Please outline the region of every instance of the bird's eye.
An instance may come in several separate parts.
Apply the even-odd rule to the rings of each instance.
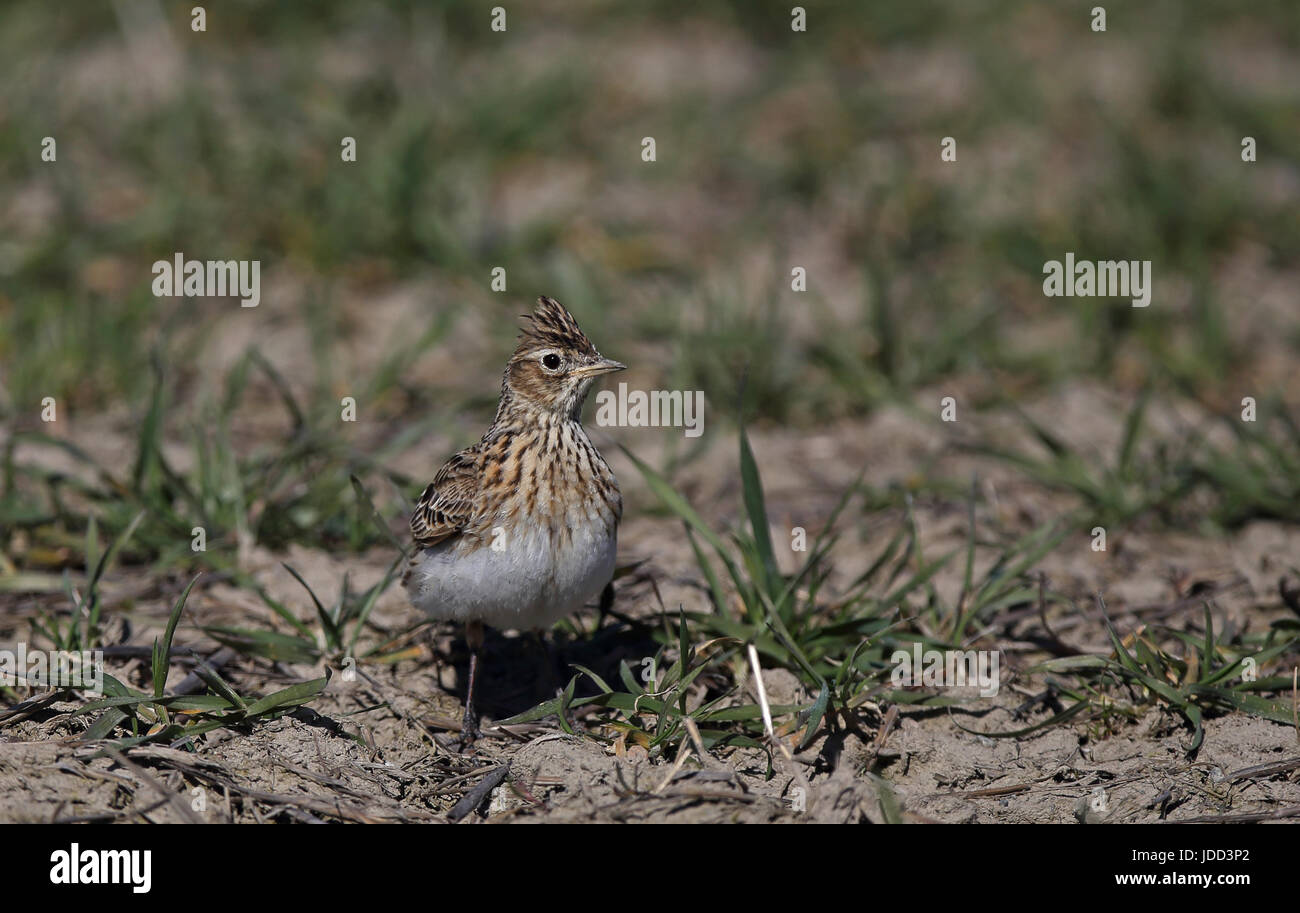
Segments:
[[[556,370],[560,367],[561,361],[560,357],[554,353],[547,353],[542,359],[542,363],[545,368],[552,371]]]

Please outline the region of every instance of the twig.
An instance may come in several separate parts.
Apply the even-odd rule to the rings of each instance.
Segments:
[[[747,648],[748,658],[753,672],[766,736],[770,739],[775,739],[771,714],[756,649],[753,643],[748,643]]]
[[[41,695],[31,698],[0,712],[0,726],[16,723],[27,719],[36,713],[52,704],[64,693],[63,689],[57,689]]]
[[[511,764],[508,759],[504,764],[489,773],[447,813],[448,819],[453,822],[459,821],[479,806],[493,790],[503,782],[509,773]]]
[[[214,671],[218,671],[238,655],[235,650],[223,646],[206,661],[196,653],[192,654],[195,662],[201,666],[205,665]],[[184,695],[201,691],[205,686],[205,681],[193,670],[177,685],[173,692],[174,695]]]
[[[388,821],[427,821],[440,820],[434,815],[393,805],[376,804],[364,805],[338,798],[332,801],[308,796],[292,796],[263,792],[240,785],[217,763],[210,759],[194,758],[187,753],[155,746],[140,746],[135,752],[144,756],[158,757],[191,778],[203,781],[237,794],[253,802],[262,802],[286,808],[296,808],[359,823],[378,823]],[[245,803],[253,816],[260,821],[265,820],[255,804]]]
[[[110,744],[105,744],[104,751],[112,757],[117,763],[126,768],[167,802],[171,803],[173,807],[187,823],[198,824],[203,822],[185,802],[181,797],[165,787],[141,767],[130,760],[118,749]]]
[[[674,762],[659,786],[652,790],[652,794],[660,794],[673,780],[681,769],[692,750],[688,740],[683,740],[680,745]]]
[[[1300,768],[1300,757],[1296,757],[1287,760],[1245,768],[1232,772],[1228,777],[1231,782],[1236,782],[1248,779],[1262,779]]]
[[[764,724],[767,742],[775,745],[788,765],[790,775],[797,779],[802,787],[811,794],[812,787],[802,769],[795,761],[792,752],[783,739],[776,737],[773,727],[771,713],[761,672],[757,651],[752,642],[747,645],[748,657],[753,673]]]
[[[1268,812],[1224,815],[1218,816],[1213,815],[1201,816],[1173,821],[1163,821],[1160,823],[1186,824],[1239,823],[1255,823],[1287,819],[1300,817],[1300,804]]]

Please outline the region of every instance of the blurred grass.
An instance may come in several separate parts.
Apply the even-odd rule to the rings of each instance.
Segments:
[[[380,282],[418,276],[483,289],[491,265],[509,265],[512,297],[544,290],[607,316],[619,335],[672,343],[666,375],[711,390],[747,369],[747,406],[761,417],[796,423],[855,413],[958,372],[996,372],[1022,393],[1086,374],[1112,377],[1118,357],[1130,351],[1144,376],[1207,400],[1255,361],[1240,331],[1240,302],[1224,300],[1215,271],[1243,245],[1261,246],[1270,269],[1296,269],[1295,181],[1300,134],[1293,91],[1270,90],[1269,60],[1294,55],[1300,15],[1293,4],[1160,3],[1112,16],[1108,33],[1094,37],[1067,6],[925,3],[863,12],[842,6],[810,7],[810,32],[794,35],[781,4],[542,6],[512,14],[504,36],[487,30],[490,4],[321,3],[311,17],[234,2],[211,12],[208,33],[190,32],[188,8],[145,2],[108,5],[7,4],[0,39],[0,72],[11,89],[1,112],[0,181],[34,213],[6,218],[0,325],[5,414],[24,415],[41,395],[95,408],[143,393],[138,366],[158,330],[227,304],[156,300],[147,293],[149,263],[178,249],[196,256],[253,257],[330,282],[361,274]],[[1154,261],[1158,304],[1145,313],[1102,299],[1043,300],[1040,265],[1068,250]],[[1007,345],[1008,325],[1033,323],[1064,315],[1073,330],[1029,351]],[[802,263],[816,245],[807,294],[789,292],[787,263]],[[1262,45],[1260,88],[1229,77]],[[1260,142],[1261,163],[1243,167],[1237,141],[1248,131]],[[959,137],[958,166],[938,165],[938,139]],[[50,134],[61,142],[57,166],[39,161],[39,139]],[[659,162],[643,165],[638,142],[647,133],[659,139]],[[359,163],[338,161],[339,139],[357,137]],[[132,54],[156,48],[158,78]],[[1187,303],[1169,300],[1184,281]]]

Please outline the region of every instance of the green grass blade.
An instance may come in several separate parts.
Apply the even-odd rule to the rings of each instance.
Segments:
[[[759,471],[743,424],[739,430],[740,462],[743,499],[750,522],[758,556],[763,566],[765,591],[774,597],[780,590],[780,575],[777,568],[768,522],[764,494]]]
[[[152,664],[154,698],[163,698],[169,667],[169,658],[175,631],[191,590],[201,575],[197,574],[188,584],[178,599],[170,615],[163,637],[154,641]]]
[[[273,693],[248,705],[244,713],[247,718],[254,718],[272,712],[306,703],[315,698],[325,687],[329,680],[327,676],[294,685]]]
[[[282,566],[299,582],[308,593],[313,603],[324,632],[326,646],[335,647],[341,643],[340,631],[334,617],[327,611],[310,586],[295,569],[286,563],[282,562]]]
[[[830,700],[830,689],[828,684],[823,683],[817,698],[812,706],[805,732],[799,746],[801,750],[805,749],[813,740],[820,724],[826,713]]]

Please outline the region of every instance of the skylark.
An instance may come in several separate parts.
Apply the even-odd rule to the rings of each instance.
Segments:
[[[470,741],[479,734],[473,700],[485,626],[519,629],[548,627],[599,594],[612,578],[622,501],[617,480],[579,423],[586,393],[598,376],[625,369],[623,364],[601,356],[560,302],[542,296],[505,369],[496,417],[480,442],[457,453],[440,470],[422,494],[409,522],[417,547],[402,582],[414,605],[435,618],[464,622],[471,655],[461,741]]]

